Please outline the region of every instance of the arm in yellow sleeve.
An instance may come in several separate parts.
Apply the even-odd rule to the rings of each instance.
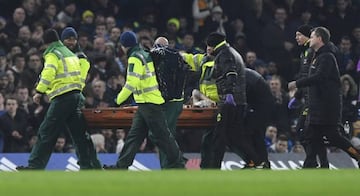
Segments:
[[[49,87],[51,83],[55,78],[57,69],[58,69],[58,58],[55,54],[51,53],[48,53],[45,57],[44,67],[41,73],[40,80],[37,86],[36,87],[36,91],[40,92],[41,93],[45,93],[45,92]]]
[[[81,84],[82,88],[84,88],[86,79],[88,74],[88,71],[90,67],[90,65],[89,61],[85,58],[79,58],[80,62],[81,79]]]
[[[192,69],[190,70],[195,72],[200,70],[200,65],[202,60],[204,56],[204,54],[198,54],[194,55],[190,53],[181,53],[182,56],[185,62],[190,65],[191,68]]]
[[[126,82],[124,86],[120,92],[117,97],[116,103],[119,105],[125,101],[128,97],[138,89],[139,89],[140,79],[140,78],[143,74],[144,70],[144,67],[141,60],[135,57],[130,57],[128,61],[127,77]]]

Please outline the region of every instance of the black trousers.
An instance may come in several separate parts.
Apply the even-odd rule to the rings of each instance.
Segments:
[[[340,134],[339,130],[337,125],[323,125],[311,124],[310,122],[308,129],[309,134],[311,135],[309,141],[307,154],[310,158],[315,157],[321,147],[322,149],[324,145],[323,141],[323,137],[326,137],[329,142],[331,146],[334,146],[339,148],[346,152],[350,156],[358,161],[360,160],[360,155],[357,150],[353,147],[349,140]],[[308,164],[308,158],[306,158],[304,164],[304,166]]]
[[[307,117],[307,108],[305,108],[302,112],[302,113],[299,117],[296,129],[298,138],[300,142],[303,146],[305,150],[306,155],[306,159],[304,163],[303,168],[314,168],[318,167],[317,156],[318,158],[320,163],[320,167],[323,168],[329,168],[329,162],[327,156],[327,151],[325,146],[320,144],[317,148],[317,152],[314,152],[314,150],[311,150],[311,148],[309,144],[310,138],[311,140],[312,135],[309,131],[306,119]],[[309,153],[312,152],[311,154]]]
[[[248,156],[245,156],[246,153],[250,157],[257,157],[256,153],[251,145],[250,139],[244,136],[245,131],[244,124],[245,105],[235,106],[224,104],[219,107],[217,118],[217,122],[213,131],[212,138],[213,143],[210,150],[211,154],[209,156],[205,156],[210,160],[205,164],[202,163],[202,168],[221,168],[221,163],[223,159],[226,148],[227,146],[235,153],[242,158]],[[259,162],[258,158],[253,162]]]
[[[265,142],[265,138],[266,126],[270,123],[271,108],[266,106],[267,105],[264,105],[257,108],[251,107],[250,106],[247,110],[247,114],[245,120],[245,125],[247,134],[250,135],[250,140],[251,144],[250,145],[254,148],[255,152],[257,155],[257,157],[250,157],[250,155],[248,155],[248,160],[253,160],[258,158],[260,162],[264,162],[268,163],[269,162],[268,158],[268,154]]]

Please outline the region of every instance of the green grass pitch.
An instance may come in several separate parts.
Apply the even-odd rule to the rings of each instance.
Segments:
[[[91,196],[110,196],[114,195],[119,196],[142,195],[146,196],[153,195],[159,196],[164,195],[168,196],[179,195],[183,196],[202,195],[214,195],[218,196],[227,195],[284,195],[288,196],[297,195],[307,196],[312,195],[322,196],[323,195],[339,195],[343,196],[356,195],[360,195],[360,171],[353,169],[343,169],[341,170],[288,170],[286,171],[254,170],[218,171],[212,170],[194,171],[176,170],[139,172],[129,171],[83,171],[79,172],[43,171],[0,172],[0,196],[7,196],[13,195],[26,196],[68,196],[72,195]]]

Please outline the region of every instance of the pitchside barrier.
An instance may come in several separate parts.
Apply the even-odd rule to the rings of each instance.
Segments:
[[[300,169],[306,154],[300,153],[287,153],[285,154],[269,154],[269,158],[271,163],[271,168],[274,170],[293,170]],[[79,166],[77,163],[77,158],[75,154],[69,153],[53,153],[45,170],[79,171]],[[157,154],[153,153],[138,153],[135,158],[133,165],[128,168],[131,170],[140,171],[159,170],[160,168],[159,160]],[[1,154],[0,152],[0,171],[16,171],[16,166],[21,165],[27,165],[27,161],[29,157],[30,153],[7,153]],[[330,169],[346,169],[357,168],[357,163],[346,154],[342,152],[337,153],[329,153],[328,155],[330,163]],[[222,170],[234,170],[243,168],[244,162],[238,156],[232,153],[226,153],[222,165]],[[187,169],[199,169],[200,157],[200,153],[185,153],[184,156],[189,160],[186,165]],[[118,154],[98,154],[100,161],[104,164],[110,165],[115,163],[118,157]]]

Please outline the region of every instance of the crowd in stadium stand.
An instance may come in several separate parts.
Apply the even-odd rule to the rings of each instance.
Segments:
[[[296,139],[295,128],[301,106],[288,109],[288,103],[293,95],[286,90],[287,82],[292,81],[298,72],[300,48],[295,42],[295,32],[300,25],[325,26],[331,31],[331,41],[340,49],[337,58],[343,89],[343,124],[347,121],[350,125],[349,137],[360,150],[360,126],[356,122],[358,118],[358,91],[360,64],[360,0],[354,0],[231,0],[110,0],[16,0],[0,2],[0,153],[29,152],[36,139],[36,133],[48,106],[48,100],[45,96],[40,105],[34,104],[31,99],[34,92],[34,86],[42,69],[42,53],[44,49],[42,37],[44,30],[54,27],[60,34],[64,28],[70,26],[78,31],[78,41],[81,48],[87,55],[91,63],[89,74],[84,91],[87,108],[108,107],[116,106],[114,100],[124,83],[128,59],[122,50],[119,38],[122,32],[129,30],[136,32],[140,43],[144,48],[151,48],[156,37],[161,36],[167,37],[171,47],[193,54],[205,52],[204,40],[209,33],[215,31],[225,33],[228,41],[242,56],[248,68],[256,70],[268,81],[276,101],[276,109],[273,122],[266,130],[266,142],[270,152],[284,153],[289,152],[303,152],[303,148]],[[91,131],[93,140],[99,153],[116,153],[120,152],[126,138],[126,129],[97,129]],[[202,130],[186,129],[179,129],[176,137],[183,152],[199,152]],[[64,134],[59,137],[54,152],[73,152],[72,142],[65,129]],[[154,146],[146,139],[139,150],[143,152],[154,152]],[[189,79],[187,88],[192,89],[197,88],[196,74]],[[188,100],[192,94],[188,93],[184,96]]]

